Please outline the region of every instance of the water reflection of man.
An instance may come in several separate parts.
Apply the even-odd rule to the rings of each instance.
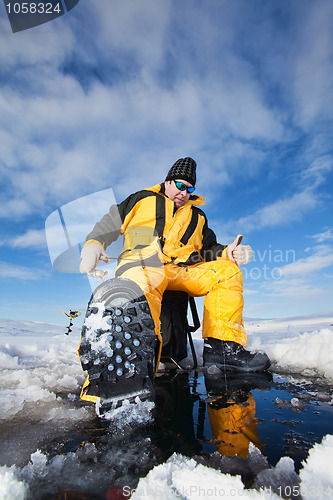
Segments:
[[[272,378],[269,373],[257,374],[253,376],[248,374],[240,375],[227,373],[224,375],[213,376],[205,375],[205,382],[209,399],[207,406],[207,411],[213,435],[217,442],[216,446],[219,453],[224,456],[236,456],[244,458],[248,456],[249,446],[251,441],[262,453],[263,445],[257,431],[256,407],[254,398],[250,391],[254,389],[268,389]]]

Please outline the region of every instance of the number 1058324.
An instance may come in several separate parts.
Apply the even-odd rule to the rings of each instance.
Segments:
[[[23,3],[15,2],[8,2],[6,6],[8,14],[55,14],[53,13],[60,14],[63,12],[63,8],[59,2],[54,4],[50,2],[21,2]]]

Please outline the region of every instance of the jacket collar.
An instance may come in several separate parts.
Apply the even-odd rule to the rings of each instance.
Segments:
[[[188,201],[185,205],[189,204],[194,206],[199,205],[204,205],[205,203],[205,198],[202,197],[197,195],[191,195]],[[153,186],[145,189],[145,190],[160,194],[161,195],[165,196],[163,187],[165,187],[160,183]]]

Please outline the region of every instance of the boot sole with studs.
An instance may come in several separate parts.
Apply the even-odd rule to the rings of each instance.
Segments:
[[[88,372],[89,378],[89,393],[99,397],[98,404],[96,408],[98,416],[102,417],[111,410],[120,407],[126,400],[126,404],[154,400],[153,379],[157,339],[154,329],[154,324],[148,303],[140,288],[130,280],[123,278],[116,278],[105,282],[96,289],[89,303],[82,331],[81,340],[79,351],[82,368]]]

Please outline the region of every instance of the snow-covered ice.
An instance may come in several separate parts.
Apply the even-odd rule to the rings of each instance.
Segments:
[[[261,350],[266,352],[271,359],[273,371],[283,373],[295,373],[310,377],[317,377],[322,378],[329,383],[333,383],[333,312],[332,315],[315,316],[280,319],[248,319],[244,321],[248,339],[247,348],[251,350]],[[200,328],[193,336],[195,347],[198,357],[199,365],[202,364],[202,351],[203,347]],[[185,362],[186,366],[190,367],[192,362],[190,356]]]
[[[273,369],[281,372],[302,374],[311,377],[322,377],[332,384],[333,380],[333,330],[332,326],[333,320],[333,313],[332,316],[324,316],[297,318],[289,318],[281,320],[248,320],[245,324],[248,335],[248,347],[252,349],[261,349],[266,352],[274,364]]]
[[[24,482],[19,480],[14,472],[15,468],[9,468],[5,466],[0,467],[0,498],[3,500],[24,500],[27,496],[29,492],[28,487]]]
[[[65,487],[68,473],[85,476],[102,474],[99,479],[107,481],[107,473],[99,471],[96,457],[104,452],[106,464],[117,460],[121,463],[121,456],[129,451],[134,456],[140,449],[141,459],[136,457],[137,464],[148,464],[149,437],[141,440],[135,450],[129,443],[126,450],[122,445],[114,447],[111,452],[107,447],[97,450],[95,444],[87,442],[83,447],[72,452],[54,448],[49,455],[44,445],[76,427],[89,426],[94,418],[91,406],[81,403],[78,397],[85,376],[81,368],[77,353],[80,331],[75,327],[69,336],[64,335],[66,326],[0,319],[0,438],[2,442],[0,477],[0,499],[29,498],[39,482],[47,480],[57,486],[61,480]],[[265,463],[265,458],[258,449],[251,447],[247,461],[256,477],[252,489],[246,488],[240,476],[227,474],[195,459],[176,454],[163,463],[154,467],[152,462],[148,476],[143,466],[139,473],[140,481],[133,493],[133,498],[202,498],[204,493],[208,496],[222,488],[226,496],[235,496],[234,491],[241,491],[242,498],[275,498],[276,494],[301,491],[304,499],[329,498],[328,491],[333,498],[333,435],[327,435],[320,444],[314,445],[297,475],[292,459],[283,456],[274,468]],[[272,361],[273,372],[301,374],[313,381],[314,377],[328,386],[333,385],[333,340],[332,317],[326,316],[279,320],[247,320],[245,324],[248,334],[248,348],[266,350]],[[295,410],[302,409],[303,401],[294,396],[289,402],[276,401],[277,406],[287,404]],[[193,337],[200,365],[202,361],[202,341],[198,331]],[[77,483],[84,488],[88,481],[81,480]],[[124,493],[129,498],[130,485]],[[191,365],[190,357],[184,364]],[[38,451],[42,444],[44,452]]]
[[[195,460],[176,454],[172,455],[167,461],[151,470],[146,477],[141,479],[131,498],[135,500],[153,500],[157,497],[166,500],[176,499],[189,500],[198,500],[202,498],[218,498],[273,499],[282,497],[301,497],[305,500],[316,499],[326,500],[333,497],[333,480],[331,463],[333,450],[333,436],[326,436],[321,443],[314,446],[298,477],[295,472],[293,461],[287,457],[282,457],[275,467],[265,469],[258,474],[253,488],[246,489],[239,475],[232,476],[200,464]]]
[[[73,336],[64,336],[66,328],[59,325],[46,324],[35,322],[16,322],[12,320],[0,320],[0,327],[1,342],[0,347],[1,378],[0,387],[0,421],[20,415],[30,420],[39,419],[43,413],[43,421],[52,420],[59,420],[63,418],[84,419],[87,411],[83,408],[79,408],[75,411],[68,413],[67,402],[71,397],[72,392],[78,390],[85,378],[81,368],[76,350],[78,345],[79,333],[78,328]],[[44,409],[41,413],[41,404]]]

